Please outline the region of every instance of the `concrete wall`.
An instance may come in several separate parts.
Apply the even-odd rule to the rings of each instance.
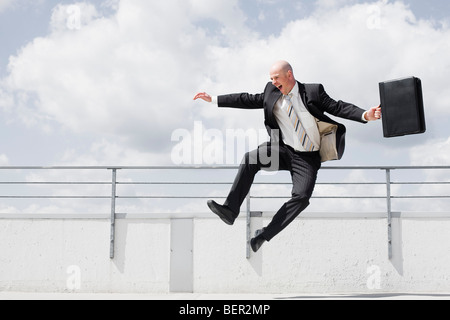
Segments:
[[[173,291],[193,291],[197,293],[352,293],[396,292],[409,293],[425,292],[429,293],[450,292],[450,214],[396,214],[393,223],[393,260],[388,260],[387,223],[382,214],[340,215],[306,213],[271,242],[264,245],[261,251],[246,260],[246,219],[239,219],[233,228],[207,216],[199,215],[193,219],[179,216],[166,219],[161,216],[140,218],[130,217],[116,220],[115,259],[109,259],[110,223],[106,216],[87,219],[44,217],[18,219],[9,215],[0,216],[0,291],[63,292],[167,293]],[[270,221],[270,217],[252,219],[252,229],[260,228]]]

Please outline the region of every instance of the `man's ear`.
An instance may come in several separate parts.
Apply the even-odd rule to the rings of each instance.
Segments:
[[[293,72],[290,70],[288,70],[288,74],[289,78],[293,78],[292,79],[294,78]]]

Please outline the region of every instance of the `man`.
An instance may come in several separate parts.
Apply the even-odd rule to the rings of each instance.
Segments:
[[[228,197],[222,206],[211,200],[208,203],[209,208],[227,224],[232,226],[239,214],[241,206],[248,193],[256,175],[261,169],[280,170],[290,170],[293,185],[292,198],[281,207],[267,227],[257,231],[251,242],[252,251],[257,252],[265,241],[269,241],[290,224],[308,206],[316,181],[318,171],[324,161],[341,159],[344,151],[346,130],[344,126],[332,120],[323,113],[326,112],[335,116],[364,123],[381,119],[381,107],[374,107],[366,111],[352,104],[341,101],[336,101],[329,97],[321,84],[303,84],[296,81],[291,65],[285,61],[278,61],[270,68],[270,77],[272,82],[268,83],[263,93],[254,95],[246,93],[224,95],[213,97],[206,93],[199,93],[193,98],[216,103],[221,107],[252,109],[265,109],[265,124],[271,140],[245,155]],[[268,163],[267,156],[272,157],[272,163]],[[277,162],[274,168],[273,161]]]

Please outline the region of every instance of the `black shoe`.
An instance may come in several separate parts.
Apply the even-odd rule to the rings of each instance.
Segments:
[[[220,205],[215,202],[216,201],[210,200],[206,203],[213,213],[214,213],[222,219],[225,223],[229,225],[233,225],[237,216],[232,210],[225,206]]]
[[[256,253],[259,250],[266,240],[263,236],[264,229],[261,229],[256,231],[255,236],[250,242],[252,250]]]

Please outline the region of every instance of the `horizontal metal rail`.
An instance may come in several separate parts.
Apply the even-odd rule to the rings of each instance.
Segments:
[[[121,166],[53,166],[49,167],[43,166],[2,166],[0,171],[29,170],[146,170],[236,170],[239,166]],[[233,182],[201,181],[194,182],[188,181],[116,181],[114,185],[139,186],[208,186],[231,185]],[[78,185],[95,186],[110,186],[114,183],[111,181],[0,181],[0,185],[21,186],[45,185],[72,186]],[[450,166],[344,166],[340,167],[330,166],[324,166],[321,170],[425,170],[450,169]],[[1,194],[0,199],[110,199],[111,195],[7,195]],[[116,199],[205,199],[210,197],[203,196],[181,195],[116,195]],[[352,186],[379,186],[386,185],[386,181],[380,182],[332,182],[318,182],[317,185]],[[416,185],[450,185],[450,181],[390,181],[389,185]],[[334,196],[314,196],[311,198],[320,199],[385,199],[386,195],[378,196],[345,195]],[[449,199],[450,195],[391,195],[389,199]],[[291,196],[253,196],[252,194],[251,199],[286,199]],[[254,185],[290,185],[292,182],[255,182]]]
[[[183,199],[187,200],[198,199],[208,199],[212,197],[204,195],[194,195],[180,194],[179,189],[175,195],[169,192],[135,195],[120,193],[117,187],[122,186],[156,186],[160,187],[169,186],[179,186],[188,188],[190,186],[222,186],[231,185],[231,182],[209,181],[121,181],[117,178],[119,171],[134,170],[155,170],[159,171],[164,170],[237,170],[239,166],[216,166],[49,166],[0,166],[0,186],[17,186],[111,186],[110,194],[65,195],[61,194],[34,195],[24,194],[24,190],[16,190],[22,194],[6,194],[0,188],[0,199],[47,199],[51,200],[66,199],[88,199],[111,200],[111,238],[110,257],[114,258],[114,240],[116,209],[116,199],[158,199],[162,200]],[[380,195],[354,195],[350,194],[340,195],[317,195],[312,198],[319,199],[386,199],[388,228],[389,257],[392,258],[391,245],[391,238],[392,200],[399,199],[450,199],[450,194],[422,194],[414,195],[410,194],[404,195],[395,193],[392,186],[443,186],[450,185],[450,178],[445,181],[405,181],[401,180],[393,181],[390,174],[394,171],[421,170],[449,170],[450,166],[325,166],[320,170],[332,170],[336,171],[349,170],[365,170],[385,172],[385,180],[381,181],[348,182],[344,181],[332,181],[318,182],[317,185],[350,186],[385,186],[385,193]],[[22,172],[26,170],[34,171],[41,170],[51,170],[56,171],[69,170],[76,171],[85,170],[103,171],[112,173],[112,179],[108,181],[103,180],[99,181],[57,181],[53,178],[49,181],[13,181],[7,181],[1,174],[5,172],[12,173]],[[252,214],[250,208],[252,199],[287,199],[291,196],[286,195],[262,196],[250,194],[247,198],[247,223],[249,227]],[[271,185],[276,186],[291,185],[291,182],[275,181],[273,182],[255,182],[255,185]],[[249,257],[249,246],[247,242],[247,257]],[[213,198],[224,199],[224,195]],[[7,190],[10,193],[15,190]]]
[[[44,196],[35,195],[29,196],[16,196],[12,195],[14,196],[0,196],[0,199],[111,199],[111,197],[109,196],[76,196],[78,195],[70,196],[57,196],[53,195],[49,196],[44,195]]]

